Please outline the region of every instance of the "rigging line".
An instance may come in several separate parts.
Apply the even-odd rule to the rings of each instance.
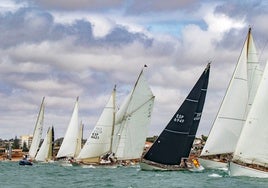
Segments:
[[[268,41],[268,39],[266,39],[264,46],[261,51],[259,58],[260,61],[261,57],[262,56],[265,49],[267,45]]]
[[[155,96],[152,96],[152,97],[143,103],[131,112],[130,113],[126,113],[123,119],[127,119],[125,118],[128,117],[132,114],[138,110],[147,103],[151,101],[151,100],[155,98]]]

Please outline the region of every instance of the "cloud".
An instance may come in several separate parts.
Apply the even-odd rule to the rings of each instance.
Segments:
[[[193,0],[179,0],[181,1],[173,0],[169,0],[169,2],[168,3],[164,1],[160,0],[149,1],[135,0],[136,1],[132,0],[134,1],[130,1],[127,11],[128,13],[137,14],[146,14],[154,12],[154,13],[159,12],[165,12],[172,11],[180,9],[183,11],[188,8],[193,6],[197,6],[198,2],[199,1]]]
[[[74,10],[78,9],[83,10],[87,9],[92,10],[92,9],[105,10],[113,8],[115,8],[122,5],[125,2],[121,0],[97,1],[99,0],[59,0],[55,1],[51,0],[33,0],[34,3],[45,8],[52,9],[61,9]]]
[[[163,2],[156,0],[153,5],[149,2],[135,1],[66,1],[66,5],[60,1],[36,1],[32,4],[25,0],[23,4],[11,3],[8,10],[0,13],[0,93],[1,131],[0,138],[8,138],[17,135],[32,133],[33,128],[42,97],[46,96],[46,111],[45,126],[55,125],[56,137],[63,136],[68,124],[76,96],[80,96],[80,118],[85,124],[86,135],[94,126],[115,84],[118,89],[118,104],[131,89],[143,64],[149,65],[144,74],[156,97],[150,129],[150,135],[157,134],[163,129],[184,99],[204,69],[208,61],[212,60],[209,88],[204,111],[198,134],[208,134],[211,125],[215,117],[233,71],[247,33],[249,21],[255,22],[253,30],[258,49],[263,49],[261,53],[263,61],[268,58],[265,46],[267,29],[265,24],[266,12],[258,3],[254,4],[253,11],[249,16],[235,4],[218,1],[214,2],[180,1]],[[245,3],[247,7],[252,4]]]

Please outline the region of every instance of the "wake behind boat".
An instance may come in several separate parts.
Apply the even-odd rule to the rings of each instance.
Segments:
[[[157,139],[143,157],[140,163],[141,170],[179,170],[190,169],[198,171],[203,169],[199,164],[198,160],[194,159],[193,162],[189,157],[190,152],[198,127],[201,117],[206,95],[209,77],[210,67],[210,63],[209,63],[200,77],[185,100],[170,121],[166,127],[162,132]]]

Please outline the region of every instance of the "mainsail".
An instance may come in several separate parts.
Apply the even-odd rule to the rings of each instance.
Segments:
[[[35,126],[34,130],[32,143],[30,147],[29,153],[29,157],[34,160],[37,153],[41,139],[42,135],[43,128],[44,116],[44,109],[45,111],[44,103],[45,97],[43,97],[39,112]]]
[[[99,118],[99,119],[96,124],[96,125],[90,135],[77,158],[78,161],[90,162],[94,162],[98,163],[100,161],[100,157],[105,154],[109,152],[111,152],[111,146],[113,133],[113,129],[115,116],[115,103],[116,91],[116,87],[114,87],[113,91],[110,97],[108,102],[104,108],[102,113]]]
[[[56,157],[58,158],[71,157],[75,157],[78,155],[77,150],[78,145],[80,137],[80,130],[78,118],[78,96],[77,98],[72,115],[66,132],[64,138],[57,155]]]
[[[149,161],[165,165],[180,165],[181,159],[189,157],[190,150],[192,146],[193,140],[195,137],[202,113],[206,95],[208,84],[210,68],[210,63],[208,65],[196,83],[187,97],[174,115],[165,128],[151,147],[144,156],[143,158]]]
[[[251,109],[248,115],[247,119],[240,136],[235,150],[233,160],[236,161],[240,161],[244,163],[251,164],[259,165],[267,168],[268,160],[268,141],[267,143],[268,128],[267,124],[268,120],[268,114],[267,116],[268,108],[268,63],[266,65],[262,79]],[[266,174],[268,175],[267,171]]]
[[[249,111],[259,84],[261,78],[262,72],[259,67],[259,63],[256,49],[253,38],[251,33],[251,29],[249,29],[248,34],[231,80],[222,103],[212,127],[205,145],[202,151],[201,156],[209,156],[221,154],[230,154],[234,152],[237,141],[239,137],[246,118]]]
[[[116,115],[116,118],[114,136],[112,150],[115,154],[115,156],[118,160],[137,159],[141,157],[143,150],[146,138],[148,131],[148,126],[150,122],[154,101],[154,96],[143,74],[144,74],[143,69],[139,75],[134,87],[121,106],[119,110]]]

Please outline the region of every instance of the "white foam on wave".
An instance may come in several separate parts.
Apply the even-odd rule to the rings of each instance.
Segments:
[[[214,177],[217,178],[222,177],[222,175],[216,174],[215,173],[207,175],[210,177]]]

